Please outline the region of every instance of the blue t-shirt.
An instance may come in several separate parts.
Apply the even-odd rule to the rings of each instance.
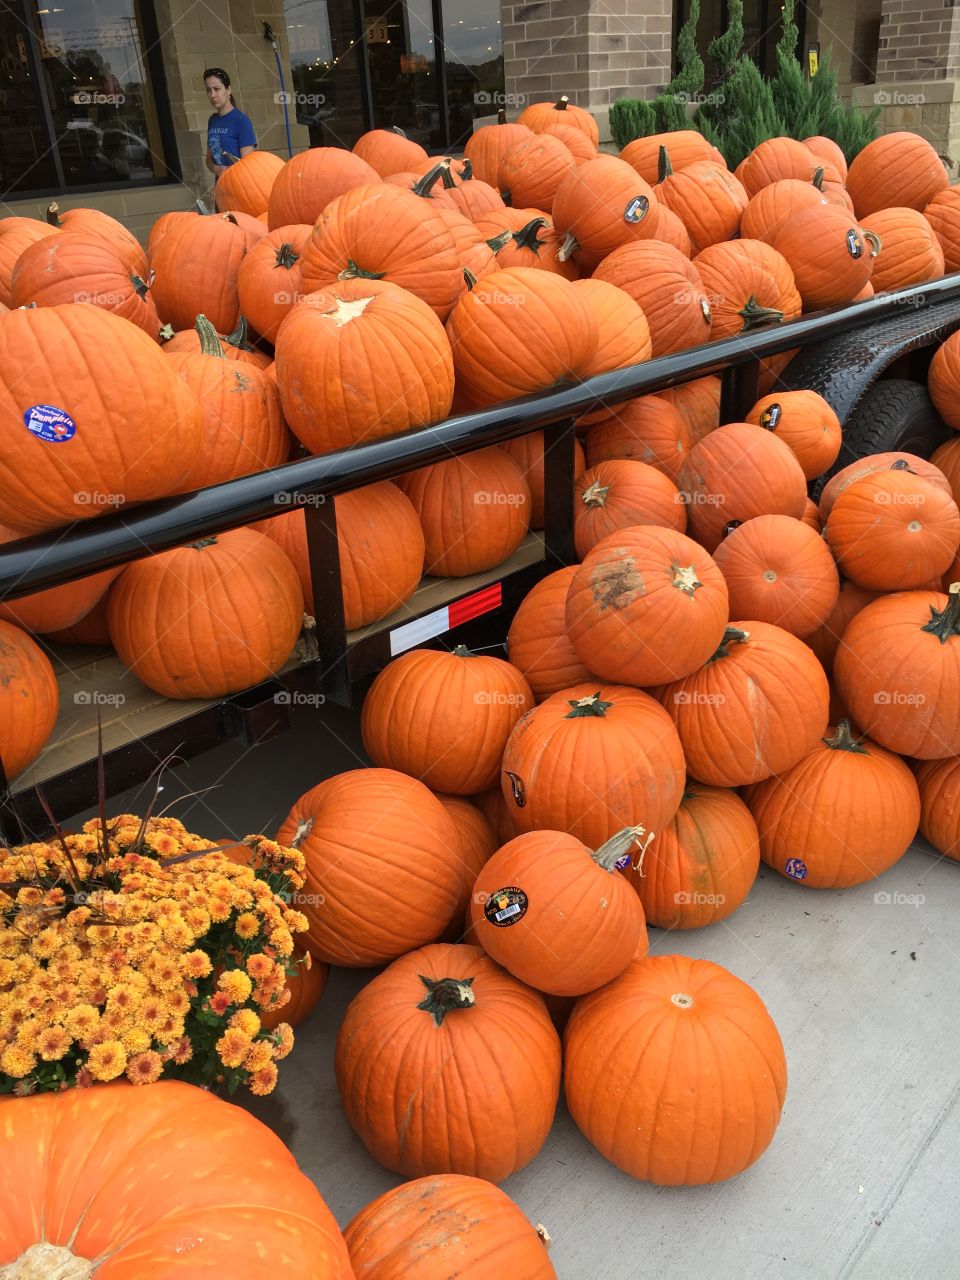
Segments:
[[[252,123],[248,116],[235,108],[222,116],[216,113],[209,117],[207,136],[209,149],[215,165],[228,167],[241,157],[241,148],[245,146],[256,146],[256,137]]]

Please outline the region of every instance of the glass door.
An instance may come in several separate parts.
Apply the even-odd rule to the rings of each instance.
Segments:
[[[373,119],[372,128],[400,127],[407,136],[423,145],[430,152],[442,151],[446,145],[446,130],[442,112],[434,35],[433,7],[430,0],[363,0],[364,32],[369,69]]]
[[[45,121],[40,88],[28,36],[19,7],[0,0],[0,192],[5,198],[26,191],[58,187],[59,182],[50,135]]]
[[[363,105],[362,76],[362,47],[353,0],[289,0],[285,7],[297,122],[309,127],[311,146],[339,146],[350,149],[366,128]]]

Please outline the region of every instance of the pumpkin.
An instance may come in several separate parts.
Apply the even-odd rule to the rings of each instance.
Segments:
[[[273,185],[285,168],[284,160],[269,151],[254,150],[230,166],[217,180],[214,193],[217,210],[221,212],[238,211],[256,218],[267,212]]]
[[[493,271],[457,302],[447,326],[452,351],[458,395],[473,409],[547,389],[561,380],[579,377],[594,357],[599,343],[599,326],[585,299],[569,282],[552,273],[525,268]]]
[[[671,170],[678,172],[698,161],[710,161],[726,168],[726,162],[718,149],[697,130],[682,129],[638,138],[628,143],[620,152],[620,158],[632,166],[647,183],[653,185],[660,180],[661,150],[666,148]]]
[[[863,478],[884,470],[906,470],[926,480],[948,496],[952,493],[949,480],[933,463],[910,453],[896,451],[873,454],[859,459],[839,471],[827,482],[820,496],[819,504],[821,519],[824,523],[828,520],[836,500],[848,487]]]
[[[827,725],[829,692],[826,676],[818,660],[803,642],[778,626],[758,621],[731,624],[711,661],[691,675],[655,691],[677,727],[690,775],[711,786],[743,786],[785,771],[816,746]]]
[[[284,417],[300,441],[313,453],[322,454],[445,419],[452,405],[454,373],[450,348],[440,322],[425,301],[395,284],[379,280],[351,279],[319,289],[299,302],[283,323],[276,340],[276,371]]]
[[[888,750],[920,759],[941,759],[960,754],[960,583],[953,583],[947,594],[924,590],[901,592],[876,599],[860,610],[845,629],[833,666],[836,687],[856,724],[877,743]]]
[[[150,688],[172,699],[214,698],[241,691],[274,675],[289,658],[302,627],[303,596],[294,566],[276,544],[256,531],[238,528],[134,562],[123,570],[111,588],[107,609],[111,641],[122,661]]]
[[[460,213],[471,220],[506,208],[505,202],[496,187],[477,179],[457,182],[451,168],[452,162],[448,159],[428,172],[414,190],[421,195],[426,191],[440,204]],[[438,170],[444,184],[439,190],[436,185]]]
[[[710,375],[695,379],[655,394],[658,398],[676,408],[687,424],[691,446],[719,425],[722,382],[717,375]]]
[[[794,635],[804,638],[824,623],[836,605],[839,593],[839,577],[832,555],[820,534],[793,517],[778,515],[763,515],[743,522],[726,536],[714,552],[715,560],[727,583],[731,612],[734,616],[752,618],[777,625]]]
[[[791,178],[785,178],[763,187],[752,196],[743,213],[741,224],[741,236],[772,244],[777,234],[797,212],[809,208],[824,208],[829,202],[821,190],[810,181]]]
[[[498,847],[520,833],[512,815],[512,806],[508,804],[499,784],[496,787],[472,797],[473,802],[485,817],[495,834]]]
[[[622,289],[597,279],[582,279],[574,282],[576,289],[592,311],[598,324],[599,340],[597,350],[580,375],[584,379],[602,373],[631,366],[648,360],[652,353],[652,342],[646,318],[638,304]],[[604,420],[611,410],[602,403],[598,408],[580,417],[578,421],[581,427],[592,422]]]
[[[960,430],[960,331],[949,336],[936,350],[930,364],[928,376],[928,390],[936,410],[947,424],[956,430]]]
[[[306,294],[355,279],[374,282],[380,280],[401,286],[427,303],[441,319],[445,319],[457,297],[462,277],[455,240],[442,218],[414,193],[386,183],[357,187],[334,199],[322,212],[305,247],[301,261],[301,289]]]
[[[283,419],[277,386],[261,369],[224,358],[220,341],[206,317],[200,314],[195,322],[200,341],[200,353],[170,356],[170,364],[196,398],[202,413],[203,446],[191,468],[178,487],[180,492],[188,492],[279,465],[289,459],[292,441]]]
[[[898,206],[921,210],[940,192],[948,187],[949,179],[944,165],[930,142],[916,133],[902,131],[884,134],[867,144],[855,157],[849,168],[846,184],[858,218],[863,219],[879,210]]]
[[[340,147],[311,147],[288,160],[277,175],[270,190],[267,214],[269,231],[293,225],[312,225],[332,200],[355,187],[376,184],[379,174],[364,159]]]
[[[460,1173],[500,1182],[528,1164],[542,1148],[553,1121],[559,1090],[561,1063],[560,1043],[541,996],[504,971],[476,947],[437,944],[401,957],[364,987],[347,1008],[336,1042],[335,1071],[344,1113],[373,1158],[389,1170],[411,1178],[438,1173]]]
[[[263,1268],[254,1256],[261,1247],[290,1280],[353,1280],[349,1255],[331,1212],[279,1137],[248,1112],[198,1087],[167,1079],[142,1089],[123,1082],[1,1100],[5,1139],[0,1216],[0,1262],[8,1275],[54,1277],[172,1275],[185,1267],[232,1276],[251,1276]],[[61,1160],[85,1166],[83,1191],[61,1176]]]
[[[803,143],[791,137],[778,137],[764,140],[750,152],[738,170],[739,177],[750,197],[779,180],[792,179],[810,182],[817,168],[823,167],[823,158],[815,154]]]
[[[553,196],[552,214],[555,225],[564,238],[559,257],[563,260],[574,255],[583,270],[591,271],[613,250],[623,245],[650,238],[656,231],[658,204],[652,188],[639,177],[630,165],[614,157],[603,155],[576,166],[566,174]]]
[[[655,239],[668,244],[675,248],[685,257],[692,258],[693,252],[689,235],[681,219],[670,209],[660,203],[658,210]]]
[[[579,274],[579,268],[573,260],[560,261],[557,256],[562,238],[548,217],[531,210],[506,208],[481,216],[474,225],[488,237],[488,242],[497,241],[496,256],[498,268],[524,267],[541,269],[560,275],[569,280],[575,280]],[[500,244],[499,239],[506,230],[510,236]]]
[[[452,919],[461,897],[462,863],[456,828],[440,801],[418,780],[390,769],[364,768],[345,771],[318,784],[298,798],[278,831],[277,841],[299,849],[305,857],[305,882],[300,900],[309,928],[302,941],[315,959],[348,967],[369,967],[381,964],[435,939]]]
[[[814,310],[848,302],[856,296],[870,279],[876,254],[881,248],[872,233],[865,233],[845,210],[832,206],[822,207],[800,209],[773,235],[772,245],[786,260],[791,267],[805,310]]]
[[[581,561],[603,538],[632,526],[657,525],[683,533],[686,528],[686,512],[676,486],[661,472],[645,463],[627,459],[603,461],[582,473],[577,479],[574,527],[576,554]]]
[[[643,827],[627,827],[594,852],[576,837],[552,830],[529,831],[506,844],[493,855],[477,877],[470,905],[470,920],[477,941],[492,958],[521,981],[551,995],[582,995],[616,978],[632,960],[646,926],[642,906],[619,867],[647,836]]]
[[[713,962],[676,955],[651,957],[630,966],[615,982],[579,1000],[564,1031],[565,1096],[573,1120],[600,1154],[631,1176],[660,1185],[701,1185],[730,1179],[754,1163],[773,1140],[786,1093],[787,1071],[781,1038],[760,997],[746,983]]]
[[[694,253],[698,253],[710,245],[730,239],[737,231],[749,198],[745,189],[734,175],[714,162],[698,161],[673,174],[667,161],[663,179],[654,188],[655,196],[681,219],[688,233]]]
[[[517,123],[525,125],[536,133],[559,121],[583,132],[592,142],[595,148],[599,146],[599,129],[596,121],[589,111],[571,103],[566,95],[561,95],[555,103],[535,103],[528,106],[519,114]]]
[[[816,654],[828,676],[832,674],[834,660],[846,628],[859,611],[876,598],[876,593],[869,591],[841,575],[837,600],[827,619],[814,631],[804,636],[805,642]]]
[[[147,275],[147,256],[137,237],[118,220],[97,209],[78,207],[61,212],[57,203],[53,201],[47,208],[47,220],[52,228],[97,236],[108,241],[122,260],[130,273],[145,279]]]
[[[758,830],[747,806],[733,791],[688,781],[679,807],[671,822],[656,835],[642,856],[626,872],[641,901],[647,921],[662,929],[696,929],[730,917],[746,899],[755,882],[760,859]]]
[[[957,758],[923,762],[916,771],[916,780],[919,790],[921,805],[919,827],[920,835],[941,853],[955,861],[960,861],[960,828],[958,824],[958,780],[960,776]]]
[[[458,294],[458,299],[470,287],[472,282],[495,269],[496,261],[495,247],[499,241],[488,241],[478,227],[464,215],[454,210],[439,205],[438,210],[443,221],[454,237],[461,269],[462,278]]]
[[[523,139],[513,144],[502,156],[498,172],[497,182],[505,202],[516,208],[536,208],[550,215],[555,196],[567,175],[576,172],[577,164],[573,155],[557,136],[535,133],[532,137]]]
[[[58,714],[59,692],[54,670],[46,655],[31,637],[10,622],[0,619],[0,758],[7,781],[11,782],[39,756],[53,731]]]
[[[593,278],[617,286],[630,295],[642,310],[649,326],[653,358],[710,341],[712,318],[700,273],[683,254],[672,246],[657,240],[650,240],[620,247],[607,256],[594,272]]]
[[[586,133],[569,124],[558,123],[549,125],[537,131],[542,135],[547,134],[558,138],[568,149],[573,156],[578,166],[598,156],[598,148]]]
[[[345,628],[349,631],[372,623],[393,613],[413,594],[421,580],[424,557],[424,536],[417,516],[406,496],[391,482],[382,481],[338,494],[334,499]],[[259,524],[258,528],[280,546],[296,568],[308,613],[315,614],[315,602],[309,561],[305,511],[298,509]]]
[[[410,168],[415,164],[428,159],[426,151],[421,145],[407,138],[402,129],[395,126],[390,129],[375,129],[363,134],[352,147],[353,154],[363,160],[382,178]]]
[[[501,786],[516,824],[523,832],[541,829],[566,832],[595,849],[625,827],[644,826],[648,832],[660,830],[671,819],[679,804],[684,782],[683,755],[674,725],[652,698],[637,689],[601,683],[600,679],[560,690],[523,717],[510,735],[503,756]]]
[[[218,215],[228,222],[238,227],[243,235],[245,248],[249,252],[258,242],[268,234],[266,223],[259,218],[239,211]]]
[[[848,486],[835,500],[823,533],[843,574],[869,590],[897,591],[923,587],[946,571],[952,562],[960,542],[960,513],[953,499],[908,470],[877,471]]]
[[[718,340],[773,323],[787,322],[799,318],[802,304],[794,283],[792,271],[784,259],[774,250],[760,240],[741,239],[712,245],[697,254],[693,261],[703,283],[713,319],[710,339]]]
[[[530,1280],[556,1280],[556,1273],[548,1257],[550,1237],[540,1224],[534,1229],[512,1199],[488,1181],[463,1175],[447,1174],[413,1180],[387,1191],[358,1213],[345,1229],[344,1236],[357,1280],[447,1280],[453,1274],[460,1280],[486,1280],[493,1273]]]
[[[14,269],[22,253],[31,245],[44,238],[57,234],[57,229],[36,219],[12,216],[0,219],[0,305],[9,308],[12,304],[11,282]]]
[[[923,216],[935,234],[944,256],[946,273],[952,273],[960,270],[960,192],[951,185],[938,193],[923,209]],[[0,237],[0,256],[3,251],[3,241]]]
[[[819,510],[816,503],[808,497],[805,506],[804,513],[800,518],[802,523],[815,530],[818,534],[822,532],[822,528],[819,516]]]
[[[787,445],[763,428],[745,423],[732,423],[715,430],[693,447],[680,470],[678,485],[688,505],[689,528],[693,536],[712,552],[719,545],[724,528],[732,521],[742,522],[759,515],[778,514],[800,518],[805,508],[806,483],[801,466]]]
[[[930,464],[938,469],[947,478],[955,503],[960,495],[960,436],[954,436],[935,450],[930,459]]]
[[[322,996],[329,977],[329,966],[319,961],[314,961],[307,951],[295,954],[296,972],[287,976],[285,987],[291,996],[285,1003],[274,1009],[266,1008],[260,1010],[261,1026],[268,1031],[274,1030],[282,1023],[287,1023],[292,1029],[300,1026],[310,1015]]]
[[[101,515],[105,504],[124,506],[171,493],[197,454],[201,441],[198,415],[184,414],[177,375],[154,341],[136,327],[98,307],[67,305],[12,311],[0,318],[0,469],[5,477],[0,490],[0,522],[28,534]]]
[[[93,608],[74,624],[62,630],[45,633],[47,641],[52,644],[89,645],[100,647],[109,647],[111,643],[108,629],[106,609],[107,594],[105,591]]]
[[[207,315],[218,333],[228,334],[236,325],[239,317],[238,272],[247,247],[244,235],[231,214],[220,216],[201,216],[183,215],[151,250],[150,263],[154,276],[151,285],[152,296],[161,320],[176,330],[191,328],[198,313]]]
[[[660,396],[650,395],[633,398],[614,406],[605,417],[600,417],[588,428],[585,438],[586,462],[592,468],[609,459],[634,459],[648,464],[675,482],[691,447],[689,430],[681,413]]]
[[[285,225],[277,228],[261,239],[244,257],[238,273],[238,297],[241,310],[250,320],[259,334],[271,344],[275,343],[280,324],[300,297],[300,262],[304,248],[312,232],[312,227],[305,225]]]
[[[782,875],[812,888],[829,889],[846,888],[874,879],[903,856],[916,834],[921,808],[917,782],[904,761],[865,738],[852,738],[848,721],[842,720],[828,736],[787,772],[760,783],[751,791],[748,802],[760,833],[761,859]]]
[[[431,788],[453,794],[468,795],[493,787],[499,777],[503,749],[517,721],[534,703],[533,695],[523,676],[511,664],[493,656],[474,654],[460,644],[451,653],[422,649],[411,650],[390,662],[377,676],[364,700],[360,726],[365,750],[376,766],[398,770],[419,778]]]
[[[470,160],[475,178],[493,186],[497,185],[500,163],[503,156],[514,144],[529,137],[531,132],[524,124],[508,123],[505,110],[501,109],[498,113],[497,125],[485,126],[475,130],[468,139],[464,147],[464,157]]]
[[[559,691],[588,680],[591,672],[577,655],[566,633],[565,607],[568,590],[579,566],[573,565],[556,570],[539,581],[521,602],[510,624],[505,648],[511,665],[523,674],[538,702]]]
[[[136,325],[153,338],[157,337],[160,326],[156,309],[143,279],[130,273],[108,240],[88,233],[65,232],[59,235],[45,237],[28,246],[18,260],[11,279],[11,306],[18,307],[34,304],[41,307],[72,303],[86,303],[111,312]]]
[[[913,209],[896,207],[879,210],[869,215],[863,225],[878,238],[883,247],[874,264],[870,282],[876,292],[899,289],[939,278],[944,275],[945,265],[944,253],[933,230],[923,214]]]
[[[517,437],[499,446],[518,466],[530,489],[531,497],[529,524],[530,529],[543,529],[545,522],[545,488],[544,443],[545,432],[540,431]],[[574,477],[579,476],[586,466],[584,453],[579,441],[574,441]]]
[[[705,550],[678,531],[651,524],[623,528],[605,537],[588,552],[571,583],[566,605],[567,633],[576,652],[594,674],[610,682],[642,686],[657,685],[691,674],[710,658],[721,641],[728,618],[728,593],[722,574]]]
[[[820,135],[816,135],[802,140],[805,146],[822,160],[827,161],[836,169],[842,181],[845,181],[847,174],[847,165],[844,153],[839,144],[831,138]]]
[[[25,629],[40,634],[47,634],[71,627],[87,615],[105,593],[121,569],[113,568],[25,596],[7,603],[0,603],[0,618],[15,623]],[[22,535],[0,525],[0,544],[18,541]]]
[[[529,527],[530,489],[516,462],[500,448],[493,447],[453,457],[408,474],[403,487],[419,518],[425,537],[425,573],[446,577],[464,577],[499,565],[515,552]]]
[[[483,867],[501,844],[483,812],[468,798],[437,793],[437,797],[453,822],[458,835],[460,860],[460,895],[451,924],[440,940],[458,942],[464,940],[464,924],[475,882]]]
[[[248,324],[246,318],[241,315],[235,328],[228,334],[218,334],[221,351],[225,358],[244,364],[248,363],[267,371],[273,363],[272,357],[264,352],[256,350],[248,340]],[[201,349],[200,337],[194,321],[190,329],[173,332],[167,325],[160,332],[161,349],[165,355],[199,353]]]
[[[813,480],[828,470],[838,458],[842,442],[842,427],[834,410],[819,393],[808,390],[797,390],[769,394],[761,398],[747,414],[746,421],[766,429],[788,446],[797,459],[807,480]]]

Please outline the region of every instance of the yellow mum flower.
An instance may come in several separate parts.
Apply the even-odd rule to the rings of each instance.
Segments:
[[[260,930],[260,923],[256,915],[250,912],[244,912],[238,916],[235,925],[235,932],[242,940],[249,940],[256,937]]]
[[[272,931],[269,936],[269,940],[281,956],[287,956],[293,951],[293,937],[289,930],[285,928],[279,928]]]
[[[288,1056],[293,1047],[294,1039],[292,1028],[288,1023],[280,1023],[273,1034],[277,1042],[274,1051],[274,1057],[278,1062]]]
[[[69,1034],[75,1039],[86,1039],[95,1032],[100,1020],[99,1012],[92,1004],[79,1004],[68,1012],[64,1018],[64,1025]]]
[[[242,1004],[248,1000],[253,989],[250,978],[241,970],[234,969],[227,971],[220,975],[217,987],[227,995],[231,1003]]]
[[[0,1057],[0,1071],[14,1078],[21,1078],[29,1074],[36,1067],[36,1058],[34,1054],[20,1045],[14,1044],[7,1046]]]
[[[253,1039],[261,1029],[261,1021],[256,1012],[250,1009],[241,1009],[232,1015],[227,1026],[239,1028],[246,1035]]]
[[[249,1078],[248,1084],[252,1093],[261,1096],[269,1094],[274,1090],[278,1075],[276,1066],[271,1063],[264,1066]]]
[[[131,1058],[126,1067],[126,1078],[136,1085],[153,1084],[159,1077],[163,1069],[163,1063],[158,1053],[152,1050],[140,1053]]]
[[[176,1064],[181,1065],[191,1060],[193,1054],[192,1043],[188,1037],[182,1036],[174,1048],[173,1060]]]
[[[273,1047],[268,1040],[262,1040],[254,1043],[248,1052],[243,1062],[244,1069],[254,1075],[273,1062]]]
[[[87,1063],[87,1068],[96,1080],[103,1081],[113,1080],[123,1073],[127,1064],[127,1053],[122,1043],[114,1039],[108,1039],[94,1046],[90,1053]]]
[[[251,978],[259,983],[272,975],[276,966],[273,960],[263,953],[254,953],[246,960],[246,969]]]
[[[109,988],[107,1002],[107,1012],[116,1011],[124,1015],[130,1015],[134,1013],[140,1004],[140,994],[132,984],[126,983],[119,983]]]
[[[41,1058],[45,1061],[58,1061],[66,1054],[72,1043],[71,1038],[62,1027],[49,1027],[39,1033],[36,1042],[36,1048]]]
[[[251,1039],[238,1028],[229,1028],[216,1043],[216,1050],[225,1066],[236,1068],[242,1065],[251,1047]]]
[[[180,957],[180,966],[182,973],[194,980],[207,976],[212,971],[212,964],[207,954],[201,950],[193,950]]]
[[[152,1043],[152,1036],[140,1026],[134,1026],[122,1034],[121,1041],[128,1054],[137,1054],[149,1049]]]
[[[59,929],[53,927],[48,927],[41,930],[31,942],[31,952],[37,959],[47,959],[54,955],[58,949],[61,941]]]
[[[221,923],[230,917],[232,910],[232,906],[230,902],[217,898],[211,898],[209,902],[209,914],[212,922],[217,923]]]

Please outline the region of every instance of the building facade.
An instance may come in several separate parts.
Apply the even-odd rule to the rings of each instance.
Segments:
[[[210,64],[227,69],[238,104],[253,120],[260,146],[283,156],[311,145],[351,146],[367,128],[398,126],[434,153],[460,150],[475,125],[503,106],[514,116],[529,102],[565,95],[595,113],[605,140],[608,107],[620,97],[653,97],[673,74],[676,33],[686,16],[689,0],[200,0],[0,0],[0,199],[3,213],[40,213],[51,200],[103,207],[142,233],[160,212],[210,198],[212,178],[204,166],[206,124],[209,114],[201,73]],[[881,107],[883,129],[917,129],[945,153],[960,160],[960,8],[941,0],[811,0],[797,6],[801,56],[809,69],[830,50],[842,94],[862,108]],[[780,0],[744,0],[745,47],[767,74],[773,73],[780,22]],[[705,62],[707,45],[726,25],[726,0],[702,0],[699,41]]]

